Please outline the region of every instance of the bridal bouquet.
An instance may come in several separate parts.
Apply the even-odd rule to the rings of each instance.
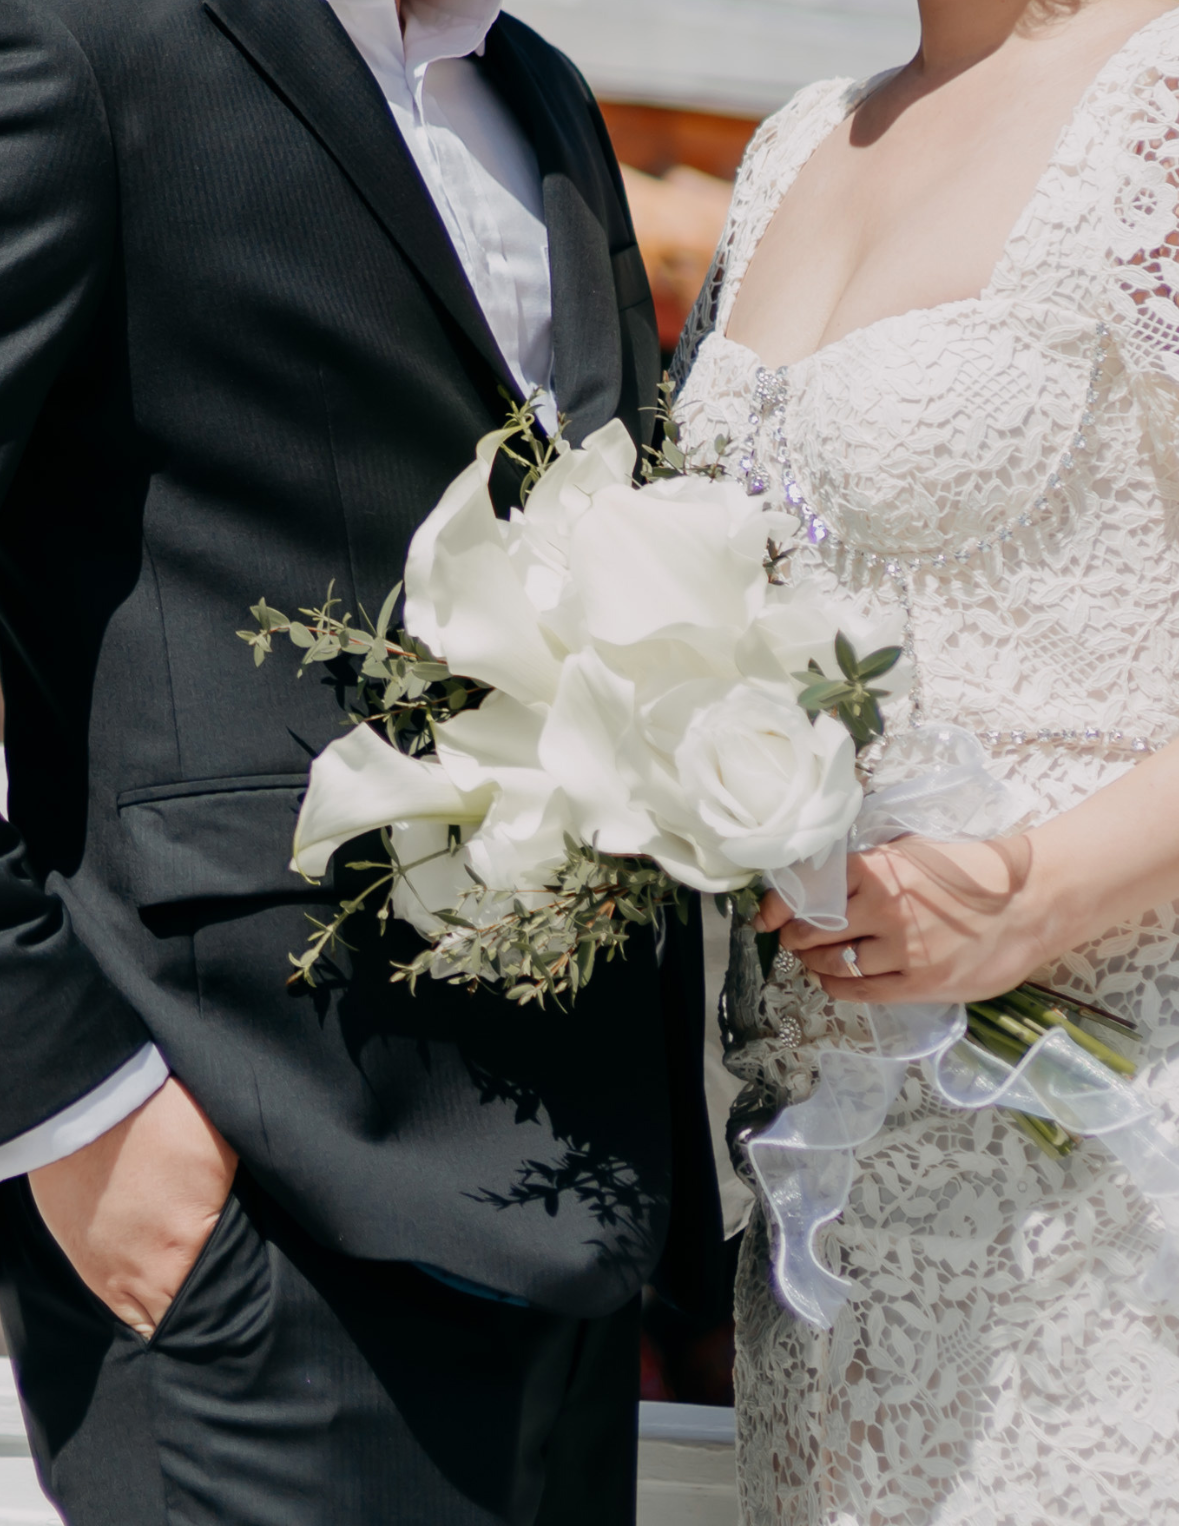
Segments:
[[[672,434],[645,486],[635,486],[636,451],[622,424],[613,422],[576,449],[537,439],[528,410],[519,410],[508,429],[490,436],[414,537],[404,574],[404,630],[390,634],[399,588],[372,624],[358,626],[331,601],[294,621],[260,602],[247,639],[262,662],[280,633],[305,650],[304,665],[350,654],[362,661],[351,729],[316,759],[297,829],[292,867],[317,880],[344,842],[379,830],[385,859],[349,865],[375,877],[314,935],[292,978],[312,981],[317,961],[333,948],[347,919],[368,907],[414,924],[427,945],[394,979],[497,983],[514,1002],[577,996],[600,956],[613,957],[634,927],[653,924],[666,906],[685,916],[687,890],[733,895],[751,911],[764,883],[802,863],[818,868],[843,845],[862,802],[856,750],[882,730],[879,705],[902,652],[887,643],[861,661],[851,642],[888,636],[780,575],[781,545],[798,527],[711,470],[688,475]],[[520,508],[498,519],[488,490],[492,465],[503,449],[527,467]]]
[[[600,957],[613,958],[635,927],[652,927],[668,908],[686,915],[688,890],[724,895],[744,917],[772,885],[800,918],[835,932],[846,928],[846,857],[912,833],[940,841],[996,837],[1014,828],[1024,808],[990,773],[976,739],[955,726],[925,725],[891,737],[886,766],[864,793],[856,753],[884,731],[879,701],[901,689],[900,646],[783,569],[799,524],[709,468],[690,470],[671,429],[645,486],[635,486],[636,451],[621,424],[611,424],[576,449],[537,439],[527,408],[487,440],[413,538],[404,578],[404,629],[391,630],[402,589],[392,590],[375,622],[357,622],[332,599],[292,620],[260,601],[246,639],[260,664],[283,634],[304,652],[302,666],[351,658],[357,690],[347,733],[316,758],[296,834],[292,868],[318,880],[345,842],[378,832],[384,856],[347,865],[372,878],[315,932],[291,979],[314,983],[317,962],[337,946],[348,919],[367,910],[413,923],[426,945],[393,979],[495,985],[517,1003],[576,997]],[[1101,1137],[1162,1215],[1168,1236],[1143,1289],[1163,1297],[1179,1275],[1179,1155],[1129,1081],[1135,1066],[1081,1025],[1134,1028],[1073,1000],[1028,985],[987,1003],[865,1008],[869,1041],[822,1048],[815,1087],[746,1144],[773,1234],[777,1294],[802,1318],[829,1327],[849,1292],[816,1255],[817,1231],[847,1206],[858,1148],[879,1133],[912,1065],[923,1065],[934,1094],[952,1108],[1003,1107],[1051,1154],[1064,1155],[1078,1136]],[[488,485],[501,449],[525,468],[519,508],[497,518]]]

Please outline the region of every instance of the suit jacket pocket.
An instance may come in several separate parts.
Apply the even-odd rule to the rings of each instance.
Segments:
[[[132,895],[139,909],[197,900],[298,894],[309,887],[289,867],[295,826],[307,779],[305,774],[280,774],[186,782],[124,792],[116,801],[125,838]]]

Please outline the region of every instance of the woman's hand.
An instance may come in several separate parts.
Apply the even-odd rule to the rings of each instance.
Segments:
[[[792,918],[786,905],[772,892],[763,899],[759,924],[766,931],[779,930],[782,946],[797,953],[833,1000],[888,1003],[978,1000],[1012,989],[1057,950],[1050,948],[1045,904],[1037,906],[1032,848],[1028,836],[984,843],[944,844],[912,837],[848,859],[848,930],[836,936]],[[853,978],[842,954],[853,945],[863,979]]]

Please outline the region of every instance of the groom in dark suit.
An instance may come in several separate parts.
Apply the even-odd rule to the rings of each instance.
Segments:
[[[284,868],[309,757],[339,733],[347,674],[295,683],[290,662],[255,671],[234,633],[259,595],[288,610],[321,598],[332,578],[346,608],[375,607],[400,574],[412,532],[515,398],[550,388],[576,442],[617,415],[640,443],[651,435],[659,359],[651,302],[615,163],[594,100],[566,58],[481,0],[0,0],[0,676],[6,698],[11,822],[0,824],[0,1306],[41,1477],[73,1526],[403,1526],[623,1526],[634,1518],[637,1293],[672,1242],[680,1267],[708,1267],[716,1219],[698,1068],[701,997],[697,944],[673,929],[661,957],[648,937],[599,973],[572,1013],[518,1011],[492,993],[389,986],[388,961],[413,953],[411,931],[362,939],[316,993],[287,990],[288,959],[340,888],[309,889]]]

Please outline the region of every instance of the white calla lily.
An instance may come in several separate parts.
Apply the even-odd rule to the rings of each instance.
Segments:
[[[291,868],[313,880],[324,876],[333,854],[346,841],[399,821],[432,821],[442,825],[481,824],[494,797],[488,785],[469,793],[459,790],[436,759],[411,759],[387,743],[370,727],[362,724],[324,750],[312,764],[309,786],[297,824]]]
[[[546,642],[533,609],[505,548],[505,525],[497,518],[488,488],[497,435],[481,442],[479,459],[455,483],[415,535],[407,557],[405,615],[407,627],[455,672],[528,701],[548,698],[555,690],[560,666]]]

